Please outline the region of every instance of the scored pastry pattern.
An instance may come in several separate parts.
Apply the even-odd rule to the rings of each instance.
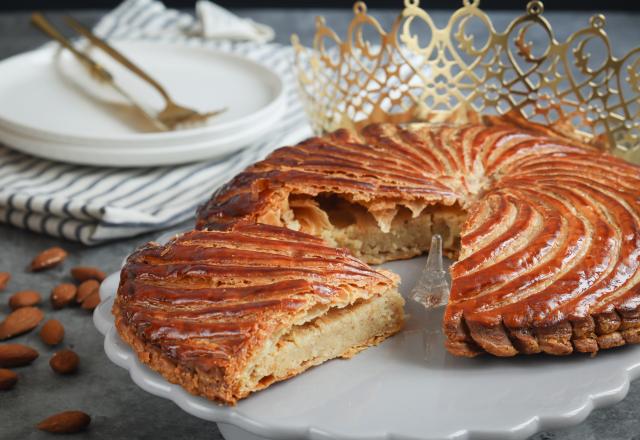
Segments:
[[[541,352],[567,354],[575,350],[587,352],[640,341],[640,271],[640,168],[585,144],[559,138],[547,128],[522,122],[518,125],[498,118],[486,118],[490,124],[478,123],[461,126],[417,124],[401,127],[391,124],[371,125],[360,136],[346,130],[302,142],[299,146],[282,148],[241,174],[213,196],[199,213],[198,226],[216,229],[254,221],[278,221],[260,213],[277,211],[276,203],[291,194],[332,192],[372,207],[389,200],[409,206],[420,206],[420,202],[450,205],[456,203],[468,211],[468,218],[462,230],[460,260],[452,266],[452,295],[444,318],[448,349],[455,354],[472,356],[483,351],[502,356]]]
[[[397,279],[392,273],[372,269],[345,250],[329,247],[319,238],[282,228],[256,224],[239,226],[232,231],[192,231],[178,236],[165,245],[149,243],[132,254],[123,268],[117,297],[113,309],[117,328],[122,338],[135,348],[140,359],[174,383],[179,383],[192,393],[232,404],[250,393],[303,371],[316,363],[338,356],[347,357],[370,345],[374,345],[402,327],[402,299],[395,290]],[[294,329],[302,329],[308,339],[323,323],[314,320],[321,315],[328,323],[331,316],[329,310],[347,309],[355,304],[363,304],[378,295],[387,295],[395,314],[380,331],[358,345],[327,356],[317,346],[309,347],[305,339],[296,340]],[[280,349],[280,344],[293,353],[289,359],[295,366],[277,375],[269,374],[269,356],[258,366],[261,354]],[[296,361],[295,349],[298,343],[311,352],[305,362]],[[307,321],[311,328],[304,331]]]

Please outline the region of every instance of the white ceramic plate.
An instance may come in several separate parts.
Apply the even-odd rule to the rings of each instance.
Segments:
[[[68,51],[62,51],[53,45],[7,59],[0,64],[0,140],[15,148],[38,156],[77,163],[122,166],[151,166],[213,158],[230,153],[261,138],[274,127],[284,114],[286,106],[283,84],[279,76],[267,67],[240,56],[201,48],[159,43],[117,42],[117,47],[155,77],[168,89],[176,101],[202,111],[226,107],[227,111],[203,126],[170,132],[141,132],[140,118],[128,109],[128,103],[111,89],[93,81]],[[98,50],[91,53],[112,72],[120,85],[140,101],[157,110],[162,108],[163,102],[151,88]]]
[[[445,439],[523,439],[540,430],[559,428],[579,423],[586,418],[593,408],[618,402],[627,394],[630,380],[640,375],[640,345],[604,351],[594,358],[578,355],[562,358],[541,355],[503,359],[486,356],[473,359],[454,358],[445,351],[440,326],[443,310],[428,312],[412,301],[407,302],[408,322],[405,331],[378,346],[367,350],[349,360],[333,360],[287,381],[277,384],[242,401],[235,407],[225,407],[191,395],[178,386],[171,384],[139,362],[132,351],[115,332],[110,311],[120,276],[114,273],[102,284],[101,291],[102,303],[94,313],[95,325],[105,336],[105,351],[113,362],[129,371],[134,382],[148,392],[171,400],[188,413],[207,420],[220,422],[219,428],[227,440],[292,439],[390,440]],[[402,276],[402,292],[406,297],[424,263],[424,257],[383,265]]]
[[[201,160],[218,158],[235,152],[247,146],[256,141],[255,134],[263,136],[273,128],[273,121],[268,118],[253,124],[251,128],[247,128],[223,137],[214,137],[200,141],[185,142],[178,145],[163,145],[140,147],[119,148],[106,146],[102,148],[91,147],[90,144],[57,143],[45,138],[18,133],[10,128],[0,129],[0,141],[24,152],[37,156],[57,161],[89,165],[121,167],[134,167],[157,166],[185,163]],[[275,110],[285,112],[285,102]],[[19,148],[14,147],[19,144]]]

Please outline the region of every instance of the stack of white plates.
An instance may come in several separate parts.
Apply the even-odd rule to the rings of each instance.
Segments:
[[[15,149],[40,157],[79,164],[106,166],[157,166],[211,159],[230,154],[263,138],[276,126],[287,108],[282,81],[277,74],[264,66],[240,56],[201,48],[154,43],[121,42],[114,45],[160,82],[178,103],[204,112],[226,107],[224,113],[202,125],[169,132],[152,131],[150,125],[123,97],[110,88],[95,81],[69,52],[53,45],[7,59],[0,64],[0,142]],[[119,85],[139,101],[159,112],[164,103],[156,91],[98,50],[92,50],[91,55],[113,72]]]

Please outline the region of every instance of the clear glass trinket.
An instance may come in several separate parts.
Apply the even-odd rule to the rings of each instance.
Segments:
[[[450,289],[449,274],[444,268],[442,250],[442,236],[435,234],[432,239],[426,265],[421,274],[416,284],[413,288],[410,295],[411,299],[423,305],[428,309],[432,309],[446,304],[448,300]]]

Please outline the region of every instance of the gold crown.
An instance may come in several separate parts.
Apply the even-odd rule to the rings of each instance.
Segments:
[[[365,3],[357,2],[354,6],[355,17],[350,24],[344,42],[319,16],[316,21],[317,28],[312,49],[302,46],[296,34],[292,37],[301,92],[310,121],[316,132],[331,131],[341,127],[360,128],[372,122],[403,122],[433,120],[440,115],[464,115],[470,111],[485,114],[508,114],[549,126],[557,131],[612,150],[615,154],[640,162],[640,47],[619,58],[615,57],[604,27],[606,18],[600,14],[591,17],[589,27],[576,31],[563,42],[558,41],[549,22],[542,16],[543,4],[538,0],[529,1],[525,14],[514,19],[503,33],[496,31],[488,15],[479,8],[479,0],[464,0],[462,7],[453,13],[445,27],[437,27],[429,14],[419,6],[419,0],[405,0],[405,7],[388,32],[367,11]],[[542,44],[532,43],[530,32],[541,32],[546,41]],[[595,57],[588,51],[597,46],[603,55]],[[484,32],[471,33],[480,25]]]

